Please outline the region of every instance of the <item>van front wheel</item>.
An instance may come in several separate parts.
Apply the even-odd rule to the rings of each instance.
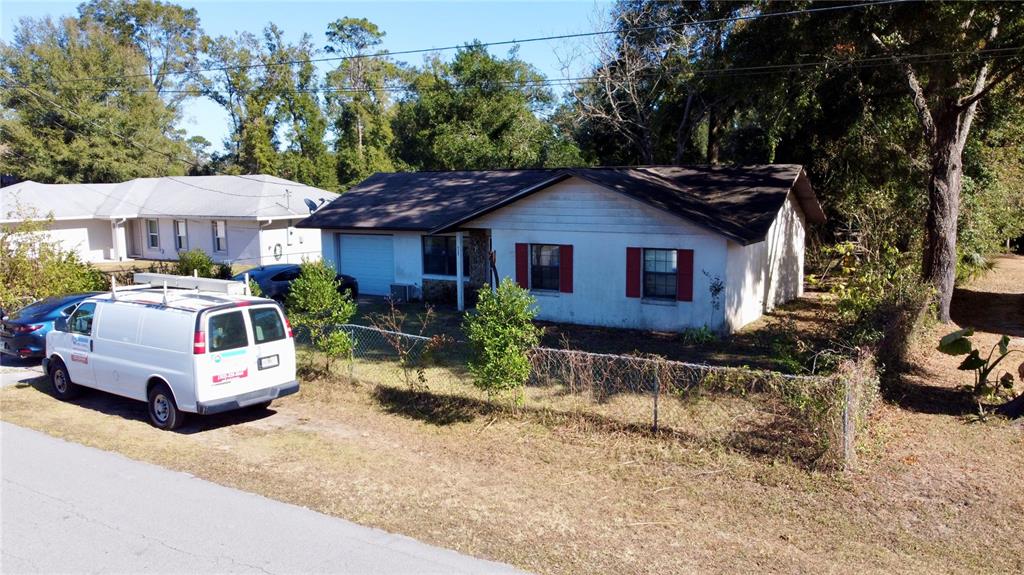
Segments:
[[[160,383],[153,386],[150,390],[148,396],[149,417],[152,424],[159,429],[170,430],[176,429],[184,423],[185,415],[177,407],[171,391],[166,384]]]
[[[69,400],[77,397],[80,393],[80,387],[72,382],[67,367],[60,358],[54,358],[49,369],[50,373],[50,379],[54,394],[58,399],[65,400]]]

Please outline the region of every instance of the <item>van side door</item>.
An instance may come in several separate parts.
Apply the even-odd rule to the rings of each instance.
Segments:
[[[69,375],[74,383],[90,387],[95,387],[95,379],[93,366],[91,361],[94,347],[93,334],[97,316],[97,302],[83,302],[73,313],[67,321],[68,331],[67,337],[70,344],[65,357]]]
[[[103,315],[95,330],[93,340],[93,352],[91,358],[97,388],[106,391],[135,399],[145,399],[145,393],[132,395],[132,383],[144,377],[149,359],[145,351],[139,349],[138,342],[142,313],[145,307],[139,305],[108,303],[102,306]]]

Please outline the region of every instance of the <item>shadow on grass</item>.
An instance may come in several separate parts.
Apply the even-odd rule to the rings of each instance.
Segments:
[[[125,419],[149,423],[147,403],[92,389],[83,389],[81,395],[67,403],[108,415],[117,416]],[[252,407],[217,414],[205,415],[187,414],[185,424],[172,432],[184,435],[189,435],[263,419],[277,413],[272,409],[263,409]],[[52,387],[47,377],[41,377],[18,384],[17,388],[33,388],[39,392],[52,396]]]
[[[756,460],[786,462],[800,468],[812,469],[822,453],[821,447],[795,419],[774,413],[766,421],[731,433],[723,440],[708,436],[702,436],[663,424],[655,431],[650,423],[633,423],[591,412],[575,410],[571,411],[529,406],[513,407],[461,395],[441,394],[378,384],[371,394],[385,412],[442,427],[458,423],[469,423],[483,417],[507,417],[513,419],[528,419],[551,428],[569,429],[582,433],[598,433],[673,441],[692,447],[709,449],[726,448]]]

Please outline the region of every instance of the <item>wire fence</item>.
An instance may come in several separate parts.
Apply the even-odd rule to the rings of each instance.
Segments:
[[[629,431],[640,431],[710,446],[723,446],[761,456],[783,458],[827,468],[852,468],[856,462],[857,447],[878,393],[878,376],[870,357],[848,363],[831,376],[798,376],[763,370],[672,361],[656,356],[600,354],[577,350],[538,347],[530,351],[531,374],[523,396],[525,408],[574,414],[594,425]],[[480,396],[472,386],[466,344],[372,327],[348,324],[336,327],[350,336],[353,351],[342,367],[352,380],[431,393]]]

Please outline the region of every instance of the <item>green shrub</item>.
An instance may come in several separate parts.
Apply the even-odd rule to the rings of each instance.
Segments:
[[[200,249],[196,248],[179,254],[179,258],[175,266],[176,275],[191,276],[195,273],[200,277],[207,278],[213,277],[213,271],[214,263],[211,257]]]
[[[231,264],[225,262],[217,265],[214,273],[214,277],[218,279],[228,280],[232,279],[233,275],[233,270]]]
[[[0,309],[12,311],[39,299],[64,294],[108,289],[109,281],[104,274],[79,258],[76,253],[63,249],[59,243],[50,239],[47,232],[52,223],[52,218],[41,219],[34,214],[18,210],[10,215],[24,219],[20,223],[0,226]]]
[[[356,306],[347,293],[339,293],[335,270],[323,261],[302,263],[300,276],[293,281],[287,300],[290,319],[302,336],[308,339],[315,353],[303,354],[303,362],[300,368],[309,375],[325,377],[331,374],[334,362],[340,357],[351,358],[352,342],[348,334],[339,330],[338,326],[348,323],[356,311]],[[323,363],[318,365],[315,357],[317,353],[323,357]]]
[[[494,292],[485,284],[479,293],[479,299],[475,311],[468,313],[464,323],[464,329],[472,347],[472,358],[469,363],[469,369],[473,376],[475,385],[487,393],[489,397],[508,391],[515,391],[517,403],[522,397],[521,392],[530,375],[531,368],[528,352],[539,343],[541,331],[532,322],[536,312],[535,299],[507,277]]]
[[[251,295],[257,297],[264,297],[262,290],[257,282],[253,279],[249,279],[248,283]]]

